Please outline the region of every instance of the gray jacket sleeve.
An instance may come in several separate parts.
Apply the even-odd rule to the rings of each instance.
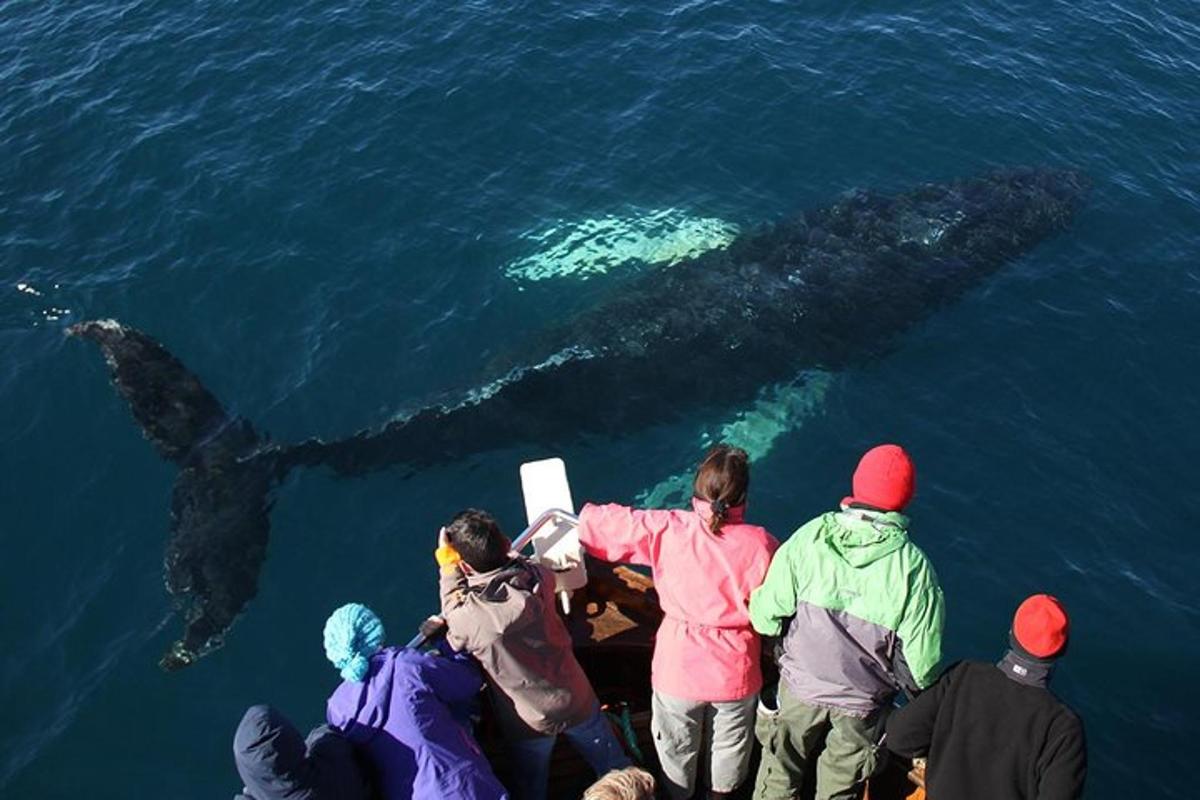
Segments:
[[[893,673],[910,700],[915,699],[921,691],[904,656],[902,641],[897,640],[891,663]]]

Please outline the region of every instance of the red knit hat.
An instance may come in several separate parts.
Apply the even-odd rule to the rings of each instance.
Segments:
[[[1060,654],[1067,644],[1069,621],[1065,610],[1055,597],[1045,594],[1037,594],[1026,599],[1018,608],[1013,619],[1012,632],[1017,644],[1029,654],[1038,658],[1050,658]]]
[[[907,453],[898,445],[886,444],[872,448],[861,459],[853,477],[853,495],[842,500],[844,504],[858,503],[888,511],[900,511],[910,502],[915,490],[915,469]]]

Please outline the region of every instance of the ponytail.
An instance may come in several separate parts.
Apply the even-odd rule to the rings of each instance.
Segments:
[[[711,514],[709,530],[714,535],[719,537],[729,509],[746,503],[749,480],[748,456],[744,450],[721,444],[711,448],[698,468],[694,483],[694,497],[710,504]]]
[[[724,523],[726,514],[728,508],[723,500],[718,499],[710,502],[711,513],[711,517],[709,525],[711,531],[714,535],[719,536],[721,532],[721,528]]]

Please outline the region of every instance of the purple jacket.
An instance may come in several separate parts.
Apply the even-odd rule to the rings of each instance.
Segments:
[[[465,657],[426,655],[414,650],[389,647],[371,657],[368,679],[363,683],[343,681],[327,702],[327,721],[366,753],[374,768],[384,800],[409,800],[413,798],[448,798],[462,800],[507,800],[505,789],[497,780],[473,737],[461,721],[481,690],[482,680],[477,667]]]

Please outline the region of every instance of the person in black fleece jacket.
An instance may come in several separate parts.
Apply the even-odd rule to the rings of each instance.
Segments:
[[[1011,648],[998,664],[964,660],[950,667],[933,686],[890,717],[887,726],[887,748],[905,757],[928,757],[926,784],[929,800],[1070,800],[1081,797],[1087,768],[1084,728],[1080,718],[1049,691],[1048,684],[1056,662],[1067,646],[1068,618],[1058,600],[1045,594],[1030,597],[1018,607],[1010,634]]]

